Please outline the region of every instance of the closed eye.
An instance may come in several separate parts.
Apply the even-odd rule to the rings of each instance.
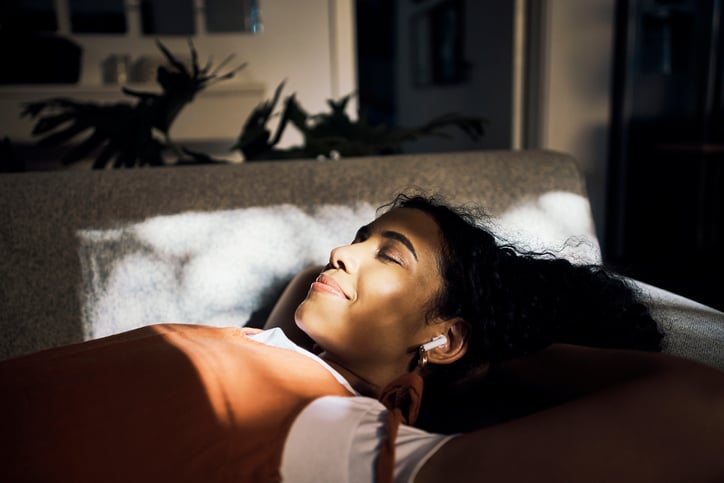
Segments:
[[[394,232],[386,231],[381,234],[383,241],[390,240],[378,249],[377,258],[386,262],[391,262],[401,266],[404,265],[403,261],[400,257],[395,255],[395,249],[388,246],[389,243],[393,243],[401,242],[407,247],[416,259],[416,255],[407,238]],[[372,236],[372,231],[370,225],[365,225],[358,230],[352,243],[353,244],[365,242]]]
[[[401,265],[401,261],[393,256],[390,255],[386,252],[382,250],[378,252],[377,257],[385,261],[392,262],[396,264]]]

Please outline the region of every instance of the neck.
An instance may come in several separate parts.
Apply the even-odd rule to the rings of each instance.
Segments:
[[[352,370],[338,362],[332,355],[326,352],[323,352],[318,356],[331,366],[345,378],[355,390],[357,390],[360,394],[377,399],[380,397],[384,388],[382,385],[375,383],[357,372]]]

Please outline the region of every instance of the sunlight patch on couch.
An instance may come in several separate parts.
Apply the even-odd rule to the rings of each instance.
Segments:
[[[196,323],[218,326],[241,326],[247,323],[256,309],[272,303],[292,276],[307,265],[327,263],[330,249],[350,242],[358,228],[375,218],[376,208],[366,202],[350,206],[326,205],[307,210],[289,204],[212,212],[194,212],[150,218],[142,222],[105,230],[82,230],[78,232],[83,281],[82,306],[84,339],[93,339],[155,323]],[[549,250],[581,264],[600,261],[600,252],[590,219],[590,208],[585,198],[572,193],[552,192],[520,202],[489,223],[501,240],[535,251]]]

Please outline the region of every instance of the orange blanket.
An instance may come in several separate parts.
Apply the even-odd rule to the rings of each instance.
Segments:
[[[0,363],[0,459],[0,481],[135,482],[255,482],[280,481],[279,468],[284,441],[295,416],[313,399],[326,395],[349,396],[349,392],[315,361],[293,351],[267,346],[245,337],[243,329],[180,325],[158,325],[80,344],[50,350]]]

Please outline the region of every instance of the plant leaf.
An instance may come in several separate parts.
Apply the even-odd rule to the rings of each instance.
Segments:
[[[43,138],[38,143],[40,146],[55,146],[63,143],[73,138],[89,128],[87,124],[76,121],[75,123],[65,129],[58,131]]]
[[[52,130],[65,123],[74,119],[76,116],[74,112],[64,112],[60,114],[44,117],[38,120],[31,133],[33,135],[41,135]]]
[[[158,40],[156,40],[157,47],[159,48],[167,60],[174,68],[188,77],[189,73],[185,65],[181,62],[177,60],[165,46],[165,45]]]
[[[63,164],[70,164],[80,160],[87,156],[88,154],[101,145],[106,138],[106,136],[95,131],[95,132],[81,143],[72,149],[64,155],[62,160]]]

